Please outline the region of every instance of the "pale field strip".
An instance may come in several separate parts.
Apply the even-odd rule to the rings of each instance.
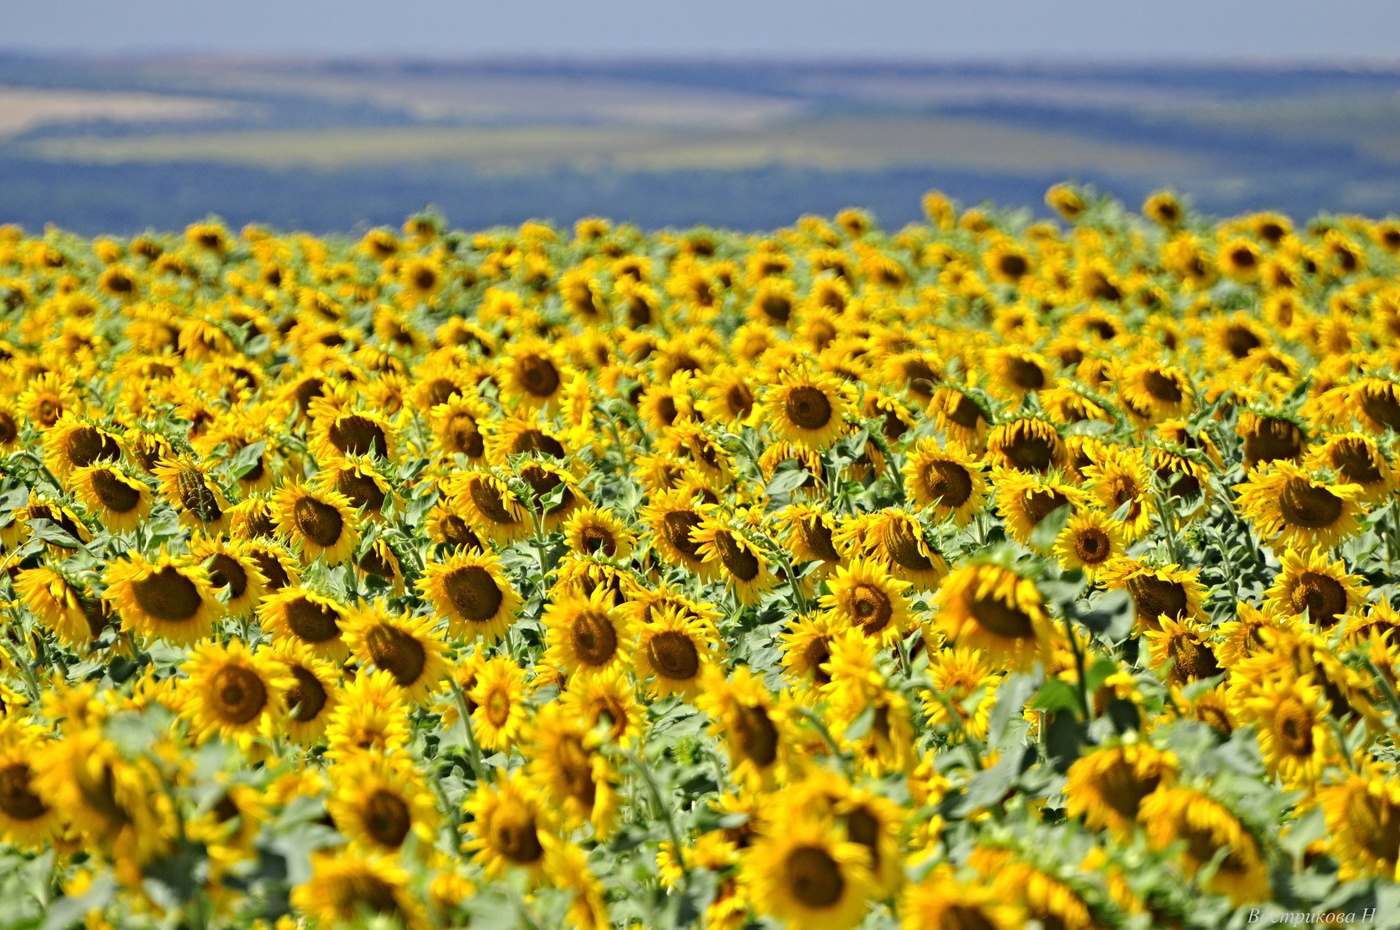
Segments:
[[[97,91],[0,86],[0,139],[15,136],[41,126],[101,119],[118,122],[178,121],[227,117],[234,114],[241,108],[227,102],[194,97],[123,91]]]
[[[149,162],[209,162],[279,168],[308,167],[325,169],[415,162],[456,163],[479,170],[505,173],[563,167],[591,170],[608,167],[631,170],[732,169],[782,165],[833,170],[923,166],[954,167],[1001,172],[1045,172],[1091,170],[1163,174],[1190,170],[1198,159],[1163,149],[1101,142],[1065,133],[1012,127],[971,118],[882,117],[839,117],[735,129],[621,125],[596,126],[412,127],[365,130],[270,131],[169,133],[130,138],[72,137],[37,140],[24,147],[29,154],[46,159],[98,163]]]

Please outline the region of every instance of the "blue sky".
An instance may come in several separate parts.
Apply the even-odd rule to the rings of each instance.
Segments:
[[[164,51],[370,55],[640,57],[804,57],[824,55],[909,59],[957,60],[1017,57],[1133,60],[1199,58],[1395,60],[1400,57],[1400,4],[1392,0],[958,0],[693,0],[689,3],[672,0],[513,0],[485,3],[464,0],[233,0],[2,0],[0,49],[105,53]]]

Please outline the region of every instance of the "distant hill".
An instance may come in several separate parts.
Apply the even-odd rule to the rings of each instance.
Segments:
[[[758,229],[855,204],[871,207],[888,227],[916,217],[919,193],[936,186],[961,200],[1035,205],[1047,184],[1068,178],[1093,183],[1136,205],[1149,190],[1171,185],[1211,214],[1271,208],[1302,217],[1324,210],[1380,215],[1400,210],[1400,70],[1273,66],[923,65],[710,62],[450,61],[212,58],[110,59],[0,56],[0,221],[117,233],[181,226],[213,212],[236,224],[255,221],[322,232],[394,222],[431,201],[462,227],[604,214],[648,226],[706,224]]]

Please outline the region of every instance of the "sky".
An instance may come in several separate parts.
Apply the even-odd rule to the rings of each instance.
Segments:
[[[1257,59],[1387,61],[1400,60],[1400,1],[1383,0],[879,0],[571,0],[303,0],[0,0],[0,50],[116,54],[146,52],[293,53],[451,57],[519,56],[613,58],[664,57],[806,58],[823,56],[925,60],[1094,58],[1104,60]]]

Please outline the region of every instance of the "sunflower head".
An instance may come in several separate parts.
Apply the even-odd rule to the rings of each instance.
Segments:
[[[1053,642],[1053,631],[1043,598],[1032,581],[994,563],[958,567],[943,581],[936,594],[938,609],[933,622],[949,643],[982,650],[994,661],[1009,663],[1010,667],[1028,667],[1040,655],[1047,654]]]
[[[784,371],[779,373],[777,383],[770,386],[764,400],[765,419],[778,437],[818,450],[825,448],[845,432],[847,415],[853,411],[847,388],[833,376],[817,372],[794,372]]]

